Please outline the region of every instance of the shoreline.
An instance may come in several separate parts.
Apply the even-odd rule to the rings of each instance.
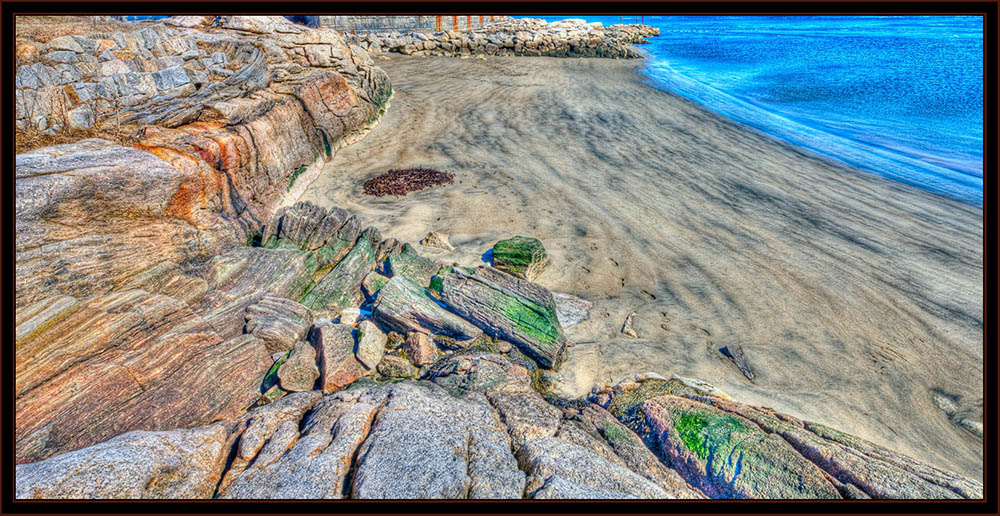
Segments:
[[[417,242],[430,230],[449,233],[457,251],[445,254],[418,245],[418,251],[431,258],[475,266],[494,241],[518,234],[540,238],[555,265],[537,280],[542,286],[595,301],[592,319],[566,331],[572,346],[559,376],[559,392],[584,396],[592,383],[613,382],[643,372],[714,379],[719,388],[741,399],[837,427],[890,448],[981,479],[982,443],[953,424],[933,400],[938,391],[970,404],[982,399],[982,210],[840,164],[704,109],[697,103],[642,83],[641,62],[539,58],[454,59],[395,56],[378,62],[394,79],[394,107],[362,142],[342,149],[300,199],[347,209],[401,241]],[[425,166],[456,172],[456,185],[429,189],[401,198],[370,199],[361,193],[361,182],[389,168]],[[751,384],[717,350],[730,343],[742,345],[758,378]],[[619,333],[624,317],[635,310],[638,340]],[[971,378],[967,370],[970,362],[980,366]]]

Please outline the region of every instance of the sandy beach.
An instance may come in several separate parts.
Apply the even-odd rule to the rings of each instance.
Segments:
[[[941,398],[981,417],[983,390],[983,210],[835,164],[704,110],[690,101],[644,85],[640,62],[603,59],[510,58],[468,59],[395,56],[377,63],[391,76],[394,96],[385,118],[360,143],[341,149],[301,199],[346,208],[391,237],[416,244],[429,230],[449,233],[454,253],[416,246],[425,256],[472,267],[497,240],[519,234],[541,239],[553,263],[537,282],[553,291],[573,294],[596,303],[590,320],[566,330],[572,346],[558,376],[557,393],[569,397],[585,396],[594,383],[612,383],[646,372],[697,378],[712,383],[734,398],[825,424],[961,474],[982,480],[983,441],[954,423],[941,407]],[[362,182],[392,168],[431,167],[455,173],[455,183],[401,197],[373,198],[362,193]],[[739,343],[756,378],[752,383],[718,350]],[[634,310],[637,340],[620,334],[623,321]]]

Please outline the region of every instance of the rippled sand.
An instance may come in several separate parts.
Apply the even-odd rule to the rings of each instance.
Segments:
[[[430,229],[450,234],[455,253],[416,247],[427,256],[475,266],[496,240],[518,234],[541,238],[554,263],[537,281],[554,291],[572,293],[597,303],[590,320],[567,330],[572,343],[558,389],[563,395],[584,396],[594,382],[614,382],[644,372],[693,377],[711,382],[735,398],[836,427],[931,463],[981,480],[983,468],[982,441],[953,423],[932,399],[948,395],[972,413],[983,397],[983,211],[825,161],[706,111],[684,99],[644,86],[638,62],[594,59],[515,58],[465,59],[396,56],[380,63],[392,79],[395,96],[383,121],[361,142],[341,150],[301,199],[347,208],[388,235],[416,244]],[[396,167],[429,166],[456,173],[456,182],[399,198],[365,196],[362,181]],[[717,350],[738,342],[757,378],[751,383]],[[637,340],[619,334],[624,318],[634,310]]]

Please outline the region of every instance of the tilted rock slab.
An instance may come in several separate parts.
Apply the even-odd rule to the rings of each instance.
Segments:
[[[224,340],[182,301],[137,290],[83,299],[60,312],[49,311],[50,319],[16,341],[15,453],[17,463],[31,462],[62,452],[92,445],[127,430],[161,430],[207,423],[214,420],[231,418],[243,412],[259,395],[260,381],[272,361],[263,342],[248,334]],[[51,302],[67,305],[58,297]]]
[[[301,303],[317,311],[329,311],[338,312],[343,309],[352,306],[357,306],[363,298],[361,290],[361,285],[364,278],[373,268],[375,263],[375,246],[379,240],[377,232],[374,228],[369,228],[364,231],[354,245],[342,260],[328,273],[302,298]]]
[[[465,341],[477,338],[482,334],[482,330],[469,322],[443,308],[426,293],[425,289],[412,280],[404,276],[391,278],[380,290],[373,309],[373,318],[381,324],[403,333],[414,331],[443,335]]]
[[[390,277],[403,276],[408,277],[423,287],[427,287],[430,283],[431,277],[438,271],[439,267],[433,260],[420,256],[417,252],[409,243],[403,244],[399,252],[391,255],[387,259],[387,272]]]
[[[306,333],[312,324],[312,315],[308,308],[294,301],[274,296],[266,296],[258,302],[248,307],[245,316],[246,322],[245,331],[264,341],[270,353],[289,351],[296,342],[305,337]]]
[[[695,401],[670,395],[664,395],[643,402],[640,410],[644,414],[659,453],[690,482],[713,498],[747,498],[780,499],[806,498],[835,499],[841,497],[834,485],[827,481],[821,469],[800,455],[780,437],[765,432],[747,420],[720,412]]]
[[[551,368],[558,366],[566,346],[566,340],[555,311],[555,303],[551,293],[543,287],[511,276],[486,266],[482,266],[469,272],[456,268],[443,275],[441,292],[442,300],[451,310],[478,326],[491,336],[513,343],[526,355],[538,362],[542,367]]]

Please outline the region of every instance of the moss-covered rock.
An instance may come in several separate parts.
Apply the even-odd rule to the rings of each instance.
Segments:
[[[555,312],[555,304],[551,293],[539,285],[518,279],[488,267],[480,267],[469,273],[455,267],[442,278],[442,301],[456,313],[483,329],[489,335],[512,343],[544,368],[554,368],[558,366],[565,348],[566,340]]]
[[[369,238],[362,236],[346,256],[302,298],[301,303],[314,310],[323,310],[338,311],[348,307],[357,305],[362,299],[360,286],[364,278],[373,267],[375,260],[375,254],[372,242]]]
[[[690,399],[669,395],[664,395],[642,402],[641,409],[648,431],[643,436],[648,445],[689,482],[713,498],[794,499],[832,499],[841,498],[839,491],[826,477],[820,468],[799,454],[781,437],[766,432],[751,421]]]
[[[401,249],[398,253],[390,255],[386,260],[387,262],[386,271],[390,277],[400,276],[404,276],[412,279],[420,285],[426,288],[430,283],[431,277],[438,271],[439,267],[433,260],[420,256],[417,252],[410,244],[407,243],[402,245]]]
[[[531,281],[538,277],[548,266],[549,260],[542,244],[538,239],[520,236],[515,237],[497,242],[492,249],[493,266],[498,269]]]

